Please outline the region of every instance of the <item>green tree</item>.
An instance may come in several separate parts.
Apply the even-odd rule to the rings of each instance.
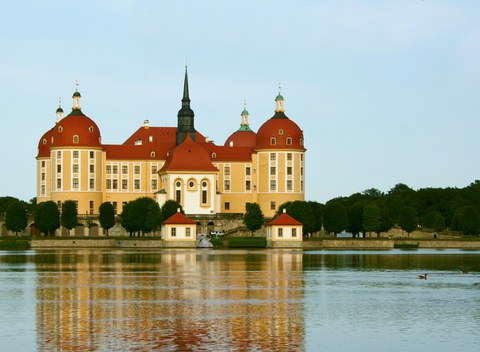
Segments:
[[[371,188],[362,192],[363,195],[367,196],[367,197],[375,200],[380,198],[383,196],[383,192],[375,188]]]
[[[284,206],[280,206],[278,214],[282,213],[284,208],[286,209],[286,213],[291,216],[295,219],[303,224],[303,233],[308,234],[314,232],[316,224],[313,212],[312,207],[309,202],[303,201],[295,201],[291,202],[286,202]]]
[[[120,216],[121,220],[122,227],[127,231],[129,232],[130,237],[132,237],[134,230],[135,232],[134,227],[132,221],[131,209],[132,209],[134,202],[135,201],[130,201],[123,206],[122,212]]]
[[[181,205],[181,204],[174,200],[168,200],[162,205],[161,210],[161,215],[162,221],[166,220],[167,219],[176,213],[179,208],[182,213],[184,213],[183,209]]]
[[[346,209],[344,205],[338,201],[334,200],[326,203],[324,210],[324,227],[327,232],[332,232],[336,235],[347,228],[348,224],[348,218]]]
[[[432,229],[437,232],[442,232],[445,228],[445,219],[441,214],[439,211],[429,211],[423,218],[421,224],[423,227]]]
[[[479,233],[480,227],[480,217],[476,209],[472,206],[465,206],[460,212],[460,217],[459,228],[463,233],[465,235],[475,235]]]
[[[70,230],[76,226],[78,222],[78,218],[77,207],[76,203],[72,200],[66,200],[66,201],[62,203],[61,221],[61,225],[66,228]]]
[[[99,210],[99,221],[102,228],[106,230],[106,231],[107,237],[109,233],[109,229],[113,227],[115,224],[115,211],[113,205],[109,202],[105,202],[100,205]]]
[[[307,201],[310,206],[312,213],[314,221],[312,229],[312,232],[317,232],[321,230],[323,221],[323,206],[322,204],[315,201]]]
[[[262,227],[264,220],[264,216],[259,205],[256,203],[247,203],[246,206],[246,212],[245,212],[243,221],[245,225],[245,226],[251,231],[252,237],[254,232]]]
[[[162,219],[161,210],[157,202],[151,203],[153,204],[148,205],[146,217],[145,221],[144,230],[147,232],[153,232],[158,231],[163,220]]]
[[[366,232],[376,232],[378,237],[381,227],[382,223],[381,214],[381,209],[376,203],[372,203],[365,206],[363,212],[363,227]]]
[[[415,208],[411,206],[404,206],[401,211],[399,216],[399,220],[398,223],[401,228],[406,231],[408,235],[416,229],[418,224],[418,214]]]
[[[348,225],[346,230],[352,234],[354,238],[358,236],[361,232],[365,231],[364,230],[363,217],[363,213],[366,201],[362,199],[356,201],[353,205],[349,207],[347,211],[348,219]]]
[[[47,201],[37,204],[37,210],[35,216],[35,226],[42,232],[47,236],[47,235],[52,233],[60,227],[59,215],[59,211],[56,203],[52,201]]]
[[[23,231],[26,227],[28,222],[27,213],[25,207],[21,201],[15,201],[10,203],[10,204],[6,211],[6,216],[5,223],[8,230],[15,232],[16,235],[18,235],[18,232]]]

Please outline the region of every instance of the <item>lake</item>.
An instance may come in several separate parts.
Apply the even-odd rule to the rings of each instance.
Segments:
[[[0,349],[6,351],[268,351],[469,351],[480,351],[480,251],[442,250],[337,251],[267,250],[151,250],[74,250],[0,251]],[[417,279],[417,275],[428,273],[427,280]]]

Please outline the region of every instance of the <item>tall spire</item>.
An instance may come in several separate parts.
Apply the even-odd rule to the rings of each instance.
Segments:
[[[59,106],[56,111],[56,115],[57,117],[56,121],[57,123],[63,118],[63,114],[64,112],[61,106],[61,100],[59,97]]]
[[[190,106],[189,90],[188,85],[188,75],[187,66],[185,66],[184,91],[183,89],[182,106],[178,113],[177,118],[176,145],[179,145],[185,140],[187,132],[194,142],[196,139],[196,132],[194,126],[194,113]]]
[[[81,99],[81,95],[78,91],[78,81],[76,81],[75,85],[76,87],[75,92],[74,92],[72,97],[73,99],[73,105],[72,110],[81,110],[81,105],[80,101]]]
[[[237,131],[252,131],[249,126],[249,120],[248,122],[249,113],[246,108],[246,100],[244,100],[244,108],[241,114],[242,119],[240,129]]]

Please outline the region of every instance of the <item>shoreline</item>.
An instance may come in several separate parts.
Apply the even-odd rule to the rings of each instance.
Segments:
[[[480,250],[480,239],[437,239],[433,240],[427,239],[370,239],[337,238],[333,239],[310,239],[302,242],[290,243],[283,242],[279,243],[273,243],[267,248],[304,249],[310,250],[321,249],[363,250],[392,249],[461,249]],[[6,240],[29,241],[31,249],[49,249],[62,248],[60,249],[91,248],[144,249],[183,248],[196,248],[196,242],[174,241],[167,241],[157,238],[118,238],[98,237],[94,238],[76,237],[63,237],[21,239],[21,237],[0,237],[0,241]],[[235,247],[229,247],[225,240],[226,245],[226,249]]]

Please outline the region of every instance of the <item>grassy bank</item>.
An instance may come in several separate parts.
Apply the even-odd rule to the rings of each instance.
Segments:
[[[30,249],[30,243],[28,240],[18,239],[0,239],[0,250],[26,250]]]

